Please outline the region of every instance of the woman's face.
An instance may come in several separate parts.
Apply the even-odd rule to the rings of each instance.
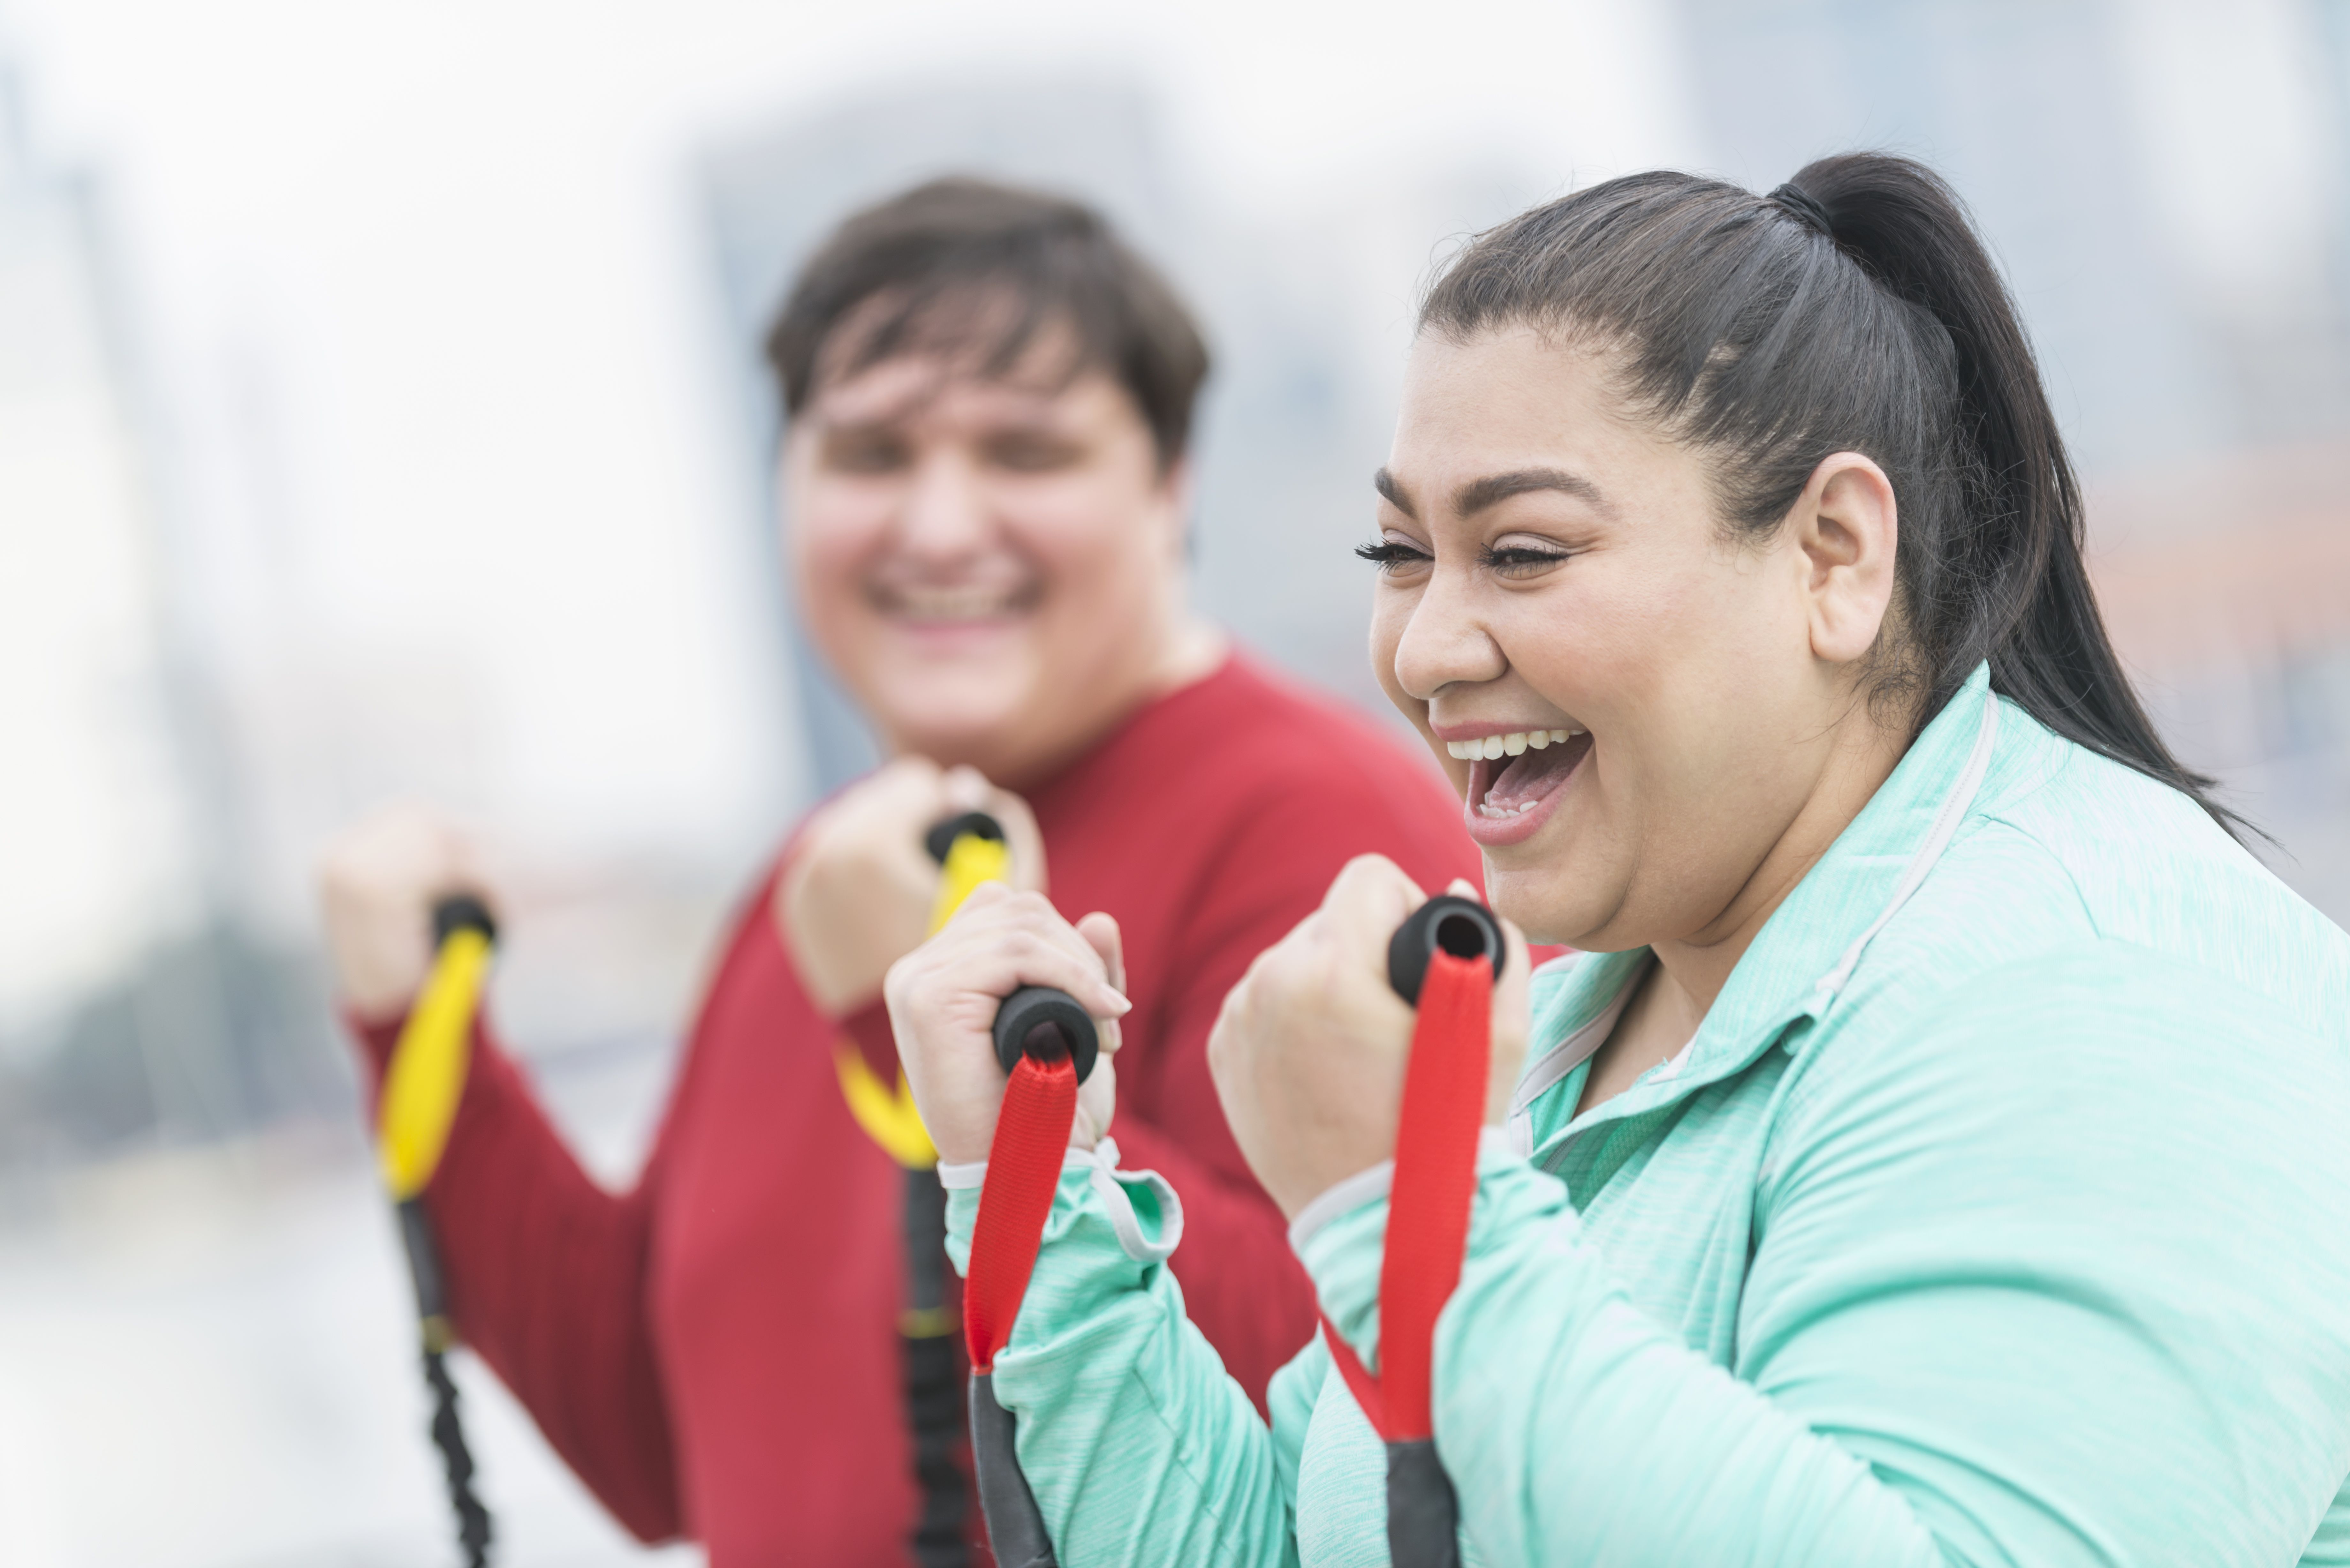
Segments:
[[[1021,367],[993,379],[931,357],[897,357],[821,386],[792,426],[783,458],[788,543],[806,623],[816,643],[893,750],[975,765],[1001,782],[1018,784],[1059,764],[1139,698],[1180,609],[1184,501],[1180,471],[1162,472],[1150,432],[1124,388],[1097,370],[1064,376],[1061,345],[1045,340]]]
[[[1669,940],[1700,941],[1734,919],[1741,895],[1813,794],[1855,703],[1852,667],[1817,656],[1821,566],[1787,528],[1760,541],[1732,541],[1717,518],[1700,457],[1620,411],[1590,353],[1515,328],[1458,344],[1423,334],[1410,358],[1393,456],[1381,476],[1378,522],[1388,556],[1376,588],[1371,651],[1388,695],[1421,729],[1464,796],[1467,826],[1484,852],[1489,898],[1536,938],[1607,951]]]

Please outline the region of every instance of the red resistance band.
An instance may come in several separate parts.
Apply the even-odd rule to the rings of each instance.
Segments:
[[[1045,1064],[1023,1054],[1010,1075],[993,1139],[972,1241],[963,1306],[966,1342],[972,1371],[983,1375],[992,1372],[993,1359],[1008,1341],[1039,1251],[1043,1231],[1052,1208],[1074,1118],[1078,1087],[1075,1066],[1066,1054]]]
[[[1422,986],[1401,1100],[1379,1292],[1379,1376],[1373,1376],[1336,1327],[1324,1319],[1324,1338],[1354,1397],[1382,1438],[1392,1444],[1432,1438],[1431,1388],[1434,1332],[1439,1314],[1458,1282],[1465,1252],[1491,1059],[1490,1026],[1493,969],[1486,958],[1464,959],[1440,950],[1432,953]]]

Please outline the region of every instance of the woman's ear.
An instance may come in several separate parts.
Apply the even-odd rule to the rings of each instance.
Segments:
[[[1862,454],[1848,452],[1831,454],[1819,464],[1789,518],[1789,535],[1804,562],[1804,587],[1811,647],[1814,657],[1831,663],[1850,664],[1865,657],[1876,643],[1892,602],[1896,586],[1897,504],[1890,483],[1878,464]]]

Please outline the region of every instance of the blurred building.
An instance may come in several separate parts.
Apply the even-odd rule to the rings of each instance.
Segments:
[[[159,533],[153,471],[95,183],[78,171],[42,167],[26,145],[13,78],[0,78],[0,726],[9,759],[0,779],[0,1179],[126,1143],[221,1137],[317,1102],[338,1089],[300,961],[255,943],[222,917],[218,795],[208,786],[202,692],[192,679],[172,615],[172,572]]]
[[[192,923],[200,901],[185,794],[174,751],[146,470],[134,432],[88,182],[34,167],[23,140],[13,83],[0,78],[0,731],[8,736],[11,763],[0,779],[0,1023],[23,1026],[114,972],[170,929]]]

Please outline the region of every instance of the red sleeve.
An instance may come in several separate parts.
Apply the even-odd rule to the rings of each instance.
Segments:
[[[1286,1222],[1249,1169],[1226,1121],[1207,1065],[1206,1044],[1226,995],[1256,957],[1317,906],[1347,860],[1366,851],[1388,854],[1425,886],[1440,887],[1454,876],[1477,876],[1474,851],[1451,818],[1431,813],[1424,791],[1325,790],[1253,803],[1236,832],[1210,857],[1175,952],[1181,974],[1170,984],[1163,1024],[1131,1085],[1121,1062],[1120,1106],[1111,1127],[1125,1168],[1159,1170],[1172,1181],[1183,1202],[1186,1235],[1171,1261],[1191,1317],[1262,1411],[1269,1378],[1305,1345],[1316,1323],[1314,1289],[1288,1244]]]
[[[527,1408],[554,1449],[628,1530],[648,1543],[677,1536],[682,1527],[670,1431],[648,1319],[648,1255],[658,1155],[635,1191],[619,1198],[600,1189],[580,1168],[537,1104],[521,1070],[497,1045],[485,1019],[477,1022],[472,1066],[446,1151],[424,1198],[444,1262],[452,1320],[462,1336]],[[356,1027],[373,1081],[379,1086],[402,1021]]]

